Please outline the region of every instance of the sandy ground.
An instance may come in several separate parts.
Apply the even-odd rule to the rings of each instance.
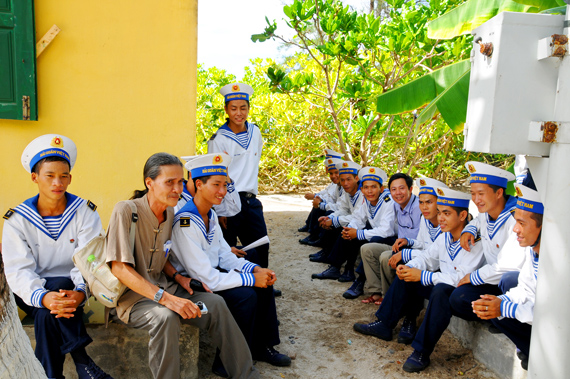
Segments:
[[[394,342],[386,342],[373,337],[361,335],[353,331],[352,326],[355,322],[373,322],[377,306],[362,304],[360,300],[346,300],[341,296],[350,284],[329,280],[312,280],[310,274],[323,271],[327,266],[321,263],[310,262],[307,256],[319,249],[297,243],[307,234],[298,232],[310,210],[310,202],[305,200],[299,195],[271,195],[259,197],[263,203],[265,217],[271,242],[270,267],[276,271],[278,278],[276,288],[283,290],[283,296],[276,299],[280,328],[281,343],[276,349],[295,358],[290,367],[278,368],[259,361],[256,365],[263,378],[414,378],[418,377],[449,378],[498,378],[495,374],[473,358],[471,351],[462,347],[458,341],[447,331],[439,342],[431,358],[431,365],[421,374],[408,374],[401,369],[402,364],[411,353],[413,348]],[[207,335],[202,334],[201,339],[200,378],[216,378],[210,371],[214,350],[208,343]]]

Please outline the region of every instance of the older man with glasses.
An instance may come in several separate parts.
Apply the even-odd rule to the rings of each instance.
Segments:
[[[422,214],[419,207],[419,200],[417,196],[412,193],[413,179],[409,176],[403,173],[396,173],[390,177],[388,184],[392,199],[394,200],[394,208],[396,215],[396,221],[398,228],[398,239],[404,239],[411,240],[416,239],[419,231],[421,218]],[[364,267],[364,271],[368,273],[376,273],[376,275],[366,275],[366,288],[381,288],[383,296],[386,294],[390,285],[394,280],[396,271],[389,265],[389,261],[394,252],[392,246],[381,243],[369,243],[361,246],[362,263]]]

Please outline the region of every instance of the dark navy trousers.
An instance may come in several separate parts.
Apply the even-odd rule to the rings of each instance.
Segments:
[[[503,293],[497,285],[485,284],[477,286],[470,284],[465,284],[456,288],[451,295],[450,300],[451,305],[456,315],[468,321],[474,321],[481,320],[473,311],[471,302],[481,299],[481,295],[489,294],[497,296],[503,294]]]
[[[245,338],[252,354],[255,354],[266,347],[272,347],[280,343],[275,300],[273,290],[273,285],[267,288],[247,287],[238,287],[226,290],[215,292],[219,295],[223,297],[228,307]]]
[[[414,321],[417,317],[423,307],[424,299],[429,299],[429,303],[422,323],[416,334],[415,338],[412,344],[413,348],[429,356],[433,351],[436,344],[447,327],[453,314],[452,309],[450,305],[449,298],[455,287],[450,285],[441,283],[434,286],[426,287],[422,286],[420,282],[406,282],[396,277],[386,294],[376,314],[377,318],[392,330],[395,327],[401,317],[404,316]]]
[[[312,240],[316,240],[320,238],[323,233],[322,227],[320,228],[318,219],[323,216],[325,216],[332,213],[332,211],[324,211],[319,208],[315,208],[313,207],[307,218],[305,223],[308,227],[309,237]]]
[[[57,318],[51,314],[49,309],[28,306],[21,298],[15,296],[17,305],[28,315],[34,319],[34,328],[36,343],[35,354],[38,359],[44,368],[49,378],[63,378],[63,367],[66,354],[71,352],[78,348],[86,347],[92,340],[87,333],[83,320],[83,307],[77,307],[74,317],[68,319],[64,318]],[[54,277],[50,278],[46,278],[45,288],[50,291],[59,291],[60,289],[73,290],[75,286],[70,278],[62,277]]]
[[[247,197],[245,192],[240,192],[241,210],[237,215],[227,218],[227,229],[222,229],[225,240],[231,246],[237,246],[237,238],[239,238],[241,245],[246,246],[267,235],[267,229],[263,214],[263,207],[260,201],[255,196]],[[269,243],[256,248],[257,252],[257,261],[253,262],[264,268],[268,268],[268,263]]]
[[[515,344],[518,349],[528,357],[529,356],[531,333],[532,326],[526,323],[522,323],[516,319],[504,318],[500,320],[496,318],[490,321],[502,332]]]

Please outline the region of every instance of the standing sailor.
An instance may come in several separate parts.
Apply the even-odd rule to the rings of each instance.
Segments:
[[[241,83],[233,83],[222,87],[220,93],[225,97],[225,111],[228,117],[226,123],[208,140],[208,153],[225,153],[233,158],[229,170],[229,176],[236,180],[235,187],[239,194],[241,202],[241,211],[233,217],[227,217],[227,227],[223,230],[224,237],[230,246],[236,246],[238,236],[242,245],[247,245],[267,235],[267,230],[263,214],[263,208],[261,203],[256,197],[258,193],[258,173],[263,144],[261,132],[257,126],[247,121],[250,108],[249,100],[254,91],[251,86]],[[256,248],[258,256],[255,263],[264,268],[268,267],[269,244],[265,244]],[[219,222],[223,225],[226,221],[222,218]]]
[[[67,188],[71,181],[71,170],[75,164],[77,153],[76,146],[72,140],[61,135],[49,134],[36,138],[25,149],[22,155],[22,165],[31,175],[32,181],[38,185],[39,193],[6,213],[2,239],[5,254],[3,256],[7,281],[15,295],[17,305],[33,319],[36,343],[35,355],[43,366],[49,378],[63,378],[63,367],[66,353],[70,353],[74,361],[79,378],[110,378],[92,360],[87,354],[85,348],[92,340],[87,333],[83,321],[83,306],[89,296],[83,277],[72,261],[72,256],[92,239],[104,231],[95,204],[67,192]]]

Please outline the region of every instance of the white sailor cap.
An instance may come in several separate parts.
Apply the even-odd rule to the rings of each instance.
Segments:
[[[427,194],[432,195],[437,197],[438,196],[435,189],[437,187],[444,188],[448,188],[448,186],[442,182],[431,178],[417,178],[416,183],[419,189],[419,195],[423,194]]]
[[[343,154],[330,149],[325,149],[325,157],[328,158],[335,158],[342,159],[343,155]]]
[[[206,176],[219,175],[227,176],[228,171],[228,167],[231,162],[231,157],[224,153],[214,153],[212,154],[208,154],[191,157],[181,157],[186,160],[189,159],[185,165],[186,169],[191,172],[191,177],[194,179]]]
[[[241,83],[233,83],[224,86],[219,91],[222,96],[224,96],[226,103],[233,100],[244,100],[249,101],[251,96],[254,92],[253,88],[247,84]]]
[[[450,189],[446,187],[434,187],[438,197],[437,204],[463,208],[469,208],[469,203],[472,195],[466,193]]]
[[[516,208],[528,211],[539,214],[544,214],[544,206],[541,199],[540,194],[536,191],[530,188],[520,184],[516,183],[514,184],[517,197],[517,201]]]
[[[77,149],[75,143],[67,137],[56,134],[48,134],[38,137],[28,144],[23,153],[21,159],[22,164],[27,171],[31,173],[34,166],[42,159],[53,156],[65,159],[70,164],[70,171],[74,166],[77,155]]]
[[[344,174],[351,174],[358,175],[358,172],[361,168],[361,166],[351,161],[347,161],[341,160],[340,162],[336,163],[336,167],[339,171],[339,175]]]
[[[375,167],[365,167],[361,169],[360,168],[358,176],[362,182],[372,180],[378,182],[381,186],[387,179],[387,175],[385,171],[379,168]]]
[[[514,174],[502,169],[481,162],[469,161],[465,165],[471,176],[470,183],[482,183],[491,185],[495,185],[506,188],[508,182],[515,180]]]
[[[325,160],[325,164],[327,171],[329,171],[333,169],[337,169],[336,164],[338,163],[342,163],[343,161],[342,159],[334,158],[326,158]]]

